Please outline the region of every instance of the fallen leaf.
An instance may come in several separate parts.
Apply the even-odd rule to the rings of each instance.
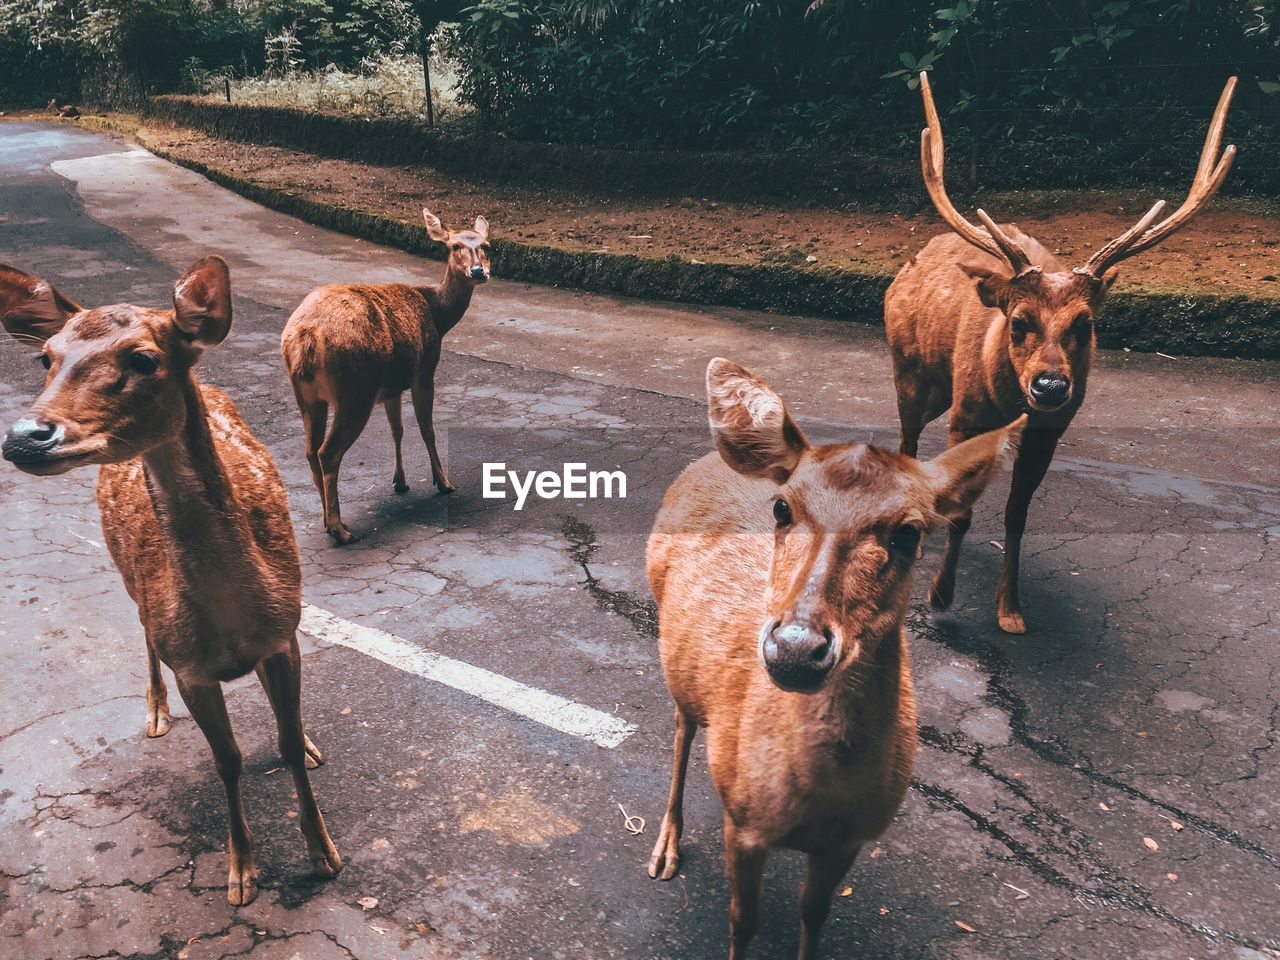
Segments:
[[[1108,812],[1112,809],[1104,802],[1099,802],[1099,809],[1105,812]]]
[[[343,708],[340,712],[340,715],[346,716],[352,714],[352,708],[348,706]]]
[[[379,904],[379,900],[377,897],[367,896],[359,899],[357,902],[365,912],[375,909]]]
[[[883,916],[888,915],[890,911],[889,908],[882,906],[879,910],[880,915]]]
[[[388,839],[384,837],[378,837],[370,845],[372,850],[384,850],[390,848],[390,843]]]
[[[957,927],[966,932],[971,933],[975,933],[976,929],[970,925],[960,920],[955,920],[954,923]]]
[[[840,895],[842,897],[848,897],[852,895],[853,891],[852,886],[846,886],[841,890]]]
[[[876,847],[871,853],[870,855],[873,860],[881,856],[883,851],[881,847]]]
[[[370,929],[379,934],[384,935],[388,933],[390,929],[374,924],[370,924]]]
[[[1178,878],[1178,874],[1170,872],[1166,875],[1168,880],[1174,883]]]
[[[1159,850],[1159,845],[1155,840],[1149,837],[1144,837],[1143,840],[1144,845],[1153,852]]]
[[[1184,825],[1180,822],[1172,820],[1170,822],[1169,820],[1170,828],[1176,832],[1180,832],[1184,829]]]
[[[1149,734],[1145,731],[1139,731],[1137,735],[1140,738],[1148,738]]]

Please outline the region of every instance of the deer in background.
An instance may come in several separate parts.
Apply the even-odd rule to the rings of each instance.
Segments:
[[[429,237],[448,246],[444,279],[434,287],[398,284],[322,286],[308,295],[291,316],[282,333],[282,351],[306,432],[307,458],[322,502],[326,530],[338,544],[350,544],[356,539],[341,520],[337,480],[343,457],[363,431],[376,403],[383,403],[395,445],[394,489],[400,494],[408,491],[402,456],[402,392],[410,390],[420,431],[429,453],[434,485],[444,495],[455,489],[446,476],[437,450],[433,420],[434,382],[443,336],[462,319],[476,286],[490,279],[487,219],[478,216],[471,230],[451,231],[428,209],[422,210]],[[333,425],[328,427],[329,406],[333,406]]]
[[[253,843],[241,800],[241,757],[227,714],[221,684],[256,670],[277,719],[279,749],[293,776],[303,832],[316,873],[332,878],[343,867],[313,794],[306,769],[324,758],[304,734],[300,714],[300,656],[296,636],[301,610],[301,570],[284,486],[271,458],[224,393],[198,382],[192,369],[203,352],[226,338],[232,321],[229,274],[224,260],[207,256],[175,283],[171,312],[122,304],[85,310],[44,281],[0,265],[0,323],[20,341],[41,345],[40,360],[47,371],[44,389],[27,416],[13,424],[0,446],[4,458],[28,474],[48,476],[100,463],[97,497],[107,547],[138,609],[148,648],[147,734],[156,738],[169,731],[170,717],[159,662],[169,665],[183,699],[208,742],[229,803],[229,902],[247,905],[257,893]]]
[[[706,727],[710,771],[724,806],[724,843],[730,891],[730,958],[741,960],[756,929],[763,868],[769,847],[797,848],[810,856],[802,897],[801,960],[816,956],[819,930],[829,911],[831,894],[862,846],[888,827],[910,782],[916,747],[916,720],[904,622],[910,599],[910,574],[922,533],[967,511],[1016,442],[1022,421],[961,443],[929,463],[859,443],[811,447],[775,392],[747,370],[727,360],[714,359],[707,369],[708,413],[716,451],[695,462],[670,486],[657,517],[647,550],[647,574],[659,608],[661,661],[675,705],[674,767],[668,805],[648,868],[649,876],[668,880],[678,872],[683,789],[690,748],[698,727]]]
[[[1030,418],[1014,469],[1006,511],[1003,571],[997,588],[998,626],[1009,634],[1026,632],[1018,590],[1020,552],[1029,502],[1046,473],[1059,441],[1082,404],[1095,351],[1094,326],[1121,261],[1156,246],[1192,219],[1209,201],[1225,178],[1237,151],[1234,145],[1220,151],[1226,117],[1237,81],[1229,79],[1216,108],[1187,200],[1174,213],[1156,223],[1166,204],[1159,200],[1134,226],[1099,249],[1081,266],[1070,270],[1039,243],[1012,225],[997,226],[983,210],[976,211],[982,227],[975,226],[958,213],[944,189],[942,131],[926,74],[919,75],[927,122],[921,138],[921,160],[926,187],[938,214],[956,232],[933,238],[896,276],[885,297],[885,324],[892,355],[901,429],[901,452],[915,457],[922,427],[950,409],[949,444],[953,446],[1028,413]],[[967,511],[949,526],[942,561],[930,592],[931,605],[940,610],[951,604],[961,544],[972,519]]]

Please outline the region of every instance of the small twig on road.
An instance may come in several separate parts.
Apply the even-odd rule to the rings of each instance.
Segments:
[[[1030,897],[1030,893],[1024,889],[1007,882],[1002,883],[1016,892],[1017,895],[1015,899],[1020,900],[1028,899]]]

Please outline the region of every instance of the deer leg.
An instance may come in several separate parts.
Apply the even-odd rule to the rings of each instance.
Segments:
[[[679,863],[679,843],[683,828],[682,802],[689,752],[697,731],[696,721],[677,706],[675,710],[675,732],[673,770],[667,809],[648,866],[648,876],[668,881],[677,874]]]
[[[811,855],[808,860],[808,867],[801,898],[801,914],[802,922],[798,960],[813,960],[817,957],[819,933],[830,911],[831,899],[836,887],[844,876],[857,855],[859,848],[854,848],[852,852],[842,852],[821,856]]]
[[[292,774],[299,805],[299,824],[307,844],[314,872],[325,877],[334,877],[342,870],[343,862],[328,833],[312,789],[307,771],[307,741],[303,732],[300,711],[300,692],[301,664],[296,639],[292,639],[289,650],[264,659],[260,664],[259,673],[276,716],[280,751]]]
[[[323,495],[326,530],[338,544],[350,544],[356,540],[341,520],[338,492],[338,479],[340,466],[345,455],[364,429],[372,412],[374,402],[373,398],[361,396],[347,399],[335,405],[333,425],[319,451],[319,456],[323,477]]]
[[[300,412],[306,437],[306,454],[314,482],[323,505],[324,495],[323,474],[320,463],[319,451],[323,442],[328,423],[328,402],[323,400],[310,400],[304,396],[302,389],[295,382],[294,387],[295,399]]]
[[[393,437],[395,453],[395,469],[393,477],[394,490],[398,493],[405,493],[410,489],[406,479],[402,453],[403,424],[402,419],[402,397],[398,393],[394,398],[388,397],[384,402],[384,406]]]
[[[767,850],[766,846],[748,844],[741,835],[726,811],[724,831],[727,876],[730,889],[730,960],[744,960],[748,946],[757,931],[759,919],[759,902]]]
[[[1015,634],[1025,633],[1026,629],[1018,594],[1021,544],[1030,501],[1045,476],[1063,430],[1039,428],[1025,430],[1014,467],[1010,493],[1006,506],[1005,519],[1006,537],[1002,575],[997,589],[998,621],[1001,630]]]
[[[411,390],[416,417],[423,440],[428,449],[434,482],[440,494],[452,493],[455,489],[446,476],[437,450],[433,419],[434,387],[434,368],[421,373]]]
[[[307,769],[315,769],[327,762],[321,751],[304,732],[303,741],[305,755],[304,759]],[[271,686],[265,674],[261,662],[254,670],[270,702],[272,695]]]
[[[166,688],[160,668],[160,662],[151,640],[147,637],[147,648],[149,673],[147,695],[147,724],[146,735],[154,739],[165,735],[171,727],[171,721]]]
[[[954,596],[955,577],[963,540],[971,524],[972,516],[972,508],[950,521],[947,527],[947,536],[940,567],[933,580],[930,592],[930,605],[937,610],[943,610],[950,606]],[[948,449],[983,431],[966,432],[955,430],[954,426],[949,436]]]
[[[257,872],[253,852],[253,837],[246,820],[240,786],[242,758],[233,734],[220,685],[187,685],[178,677],[179,692],[210,746],[217,771],[223,782],[228,802],[229,832],[229,855],[228,902],[239,907],[250,903],[257,895]]]

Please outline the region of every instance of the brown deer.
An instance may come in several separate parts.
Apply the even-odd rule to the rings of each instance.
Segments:
[[[339,545],[356,541],[341,519],[338,492],[338,474],[343,457],[363,431],[376,403],[383,403],[395,443],[394,489],[400,494],[409,490],[402,461],[402,393],[410,390],[420,431],[429,453],[434,485],[444,495],[455,489],[446,476],[437,450],[433,421],[434,382],[443,336],[462,319],[476,286],[490,279],[488,221],[478,216],[471,230],[451,231],[429,209],[422,210],[429,236],[449,247],[444,278],[435,286],[413,286],[401,284],[323,286],[309,294],[291,316],[282,333],[282,351],[306,432],[307,456],[323,508],[326,530]],[[329,405],[333,405],[333,426],[328,428]]]
[[[1068,269],[1053,254],[1013,225],[997,226],[981,208],[976,213],[984,227],[975,226],[957,212],[944,188],[942,132],[926,74],[919,77],[927,121],[921,140],[921,159],[926,187],[938,213],[955,232],[934,238],[898,274],[885,295],[885,323],[892,355],[901,429],[901,452],[915,457],[922,427],[950,409],[949,442],[952,446],[1028,413],[1030,419],[1014,468],[1006,510],[1003,572],[997,590],[999,627],[1010,634],[1026,632],[1018,591],[1020,552],[1029,502],[1045,475],[1058,442],[1082,404],[1095,348],[1094,326],[1121,261],[1156,246],[1192,219],[1217,191],[1235,158],[1235,146],[1220,151],[1224,125],[1237,80],[1230,78],[1218,102],[1187,200],[1172,214],[1156,223],[1166,204],[1158,201],[1133,227],[1100,248],[1080,267]],[[930,593],[931,605],[941,610],[952,602],[960,547],[972,517],[966,512],[949,526],[941,564]]]
[[[57,475],[83,465],[100,464],[97,497],[106,544],[139,611],[148,649],[147,735],[163,736],[171,726],[160,661],[172,669],[180,694],[209,743],[228,798],[230,861],[228,899],[234,905],[248,904],[257,894],[253,843],[241,800],[241,761],[220,684],[256,670],[277,718],[279,749],[291,771],[299,803],[300,823],[316,873],[332,878],[343,866],[310,787],[307,770],[324,759],[304,734],[300,716],[300,658],[296,635],[301,610],[300,565],[284,485],[267,450],[252,434],[228,397],[196,379],[193,369],[203,350],[221,343],[230,330],[232,311],[228,268],[222,259],[208,256],[191,267],[175,284],[169,312],[124,304],[85,310],[42,280],[0,265],[0,323],[19,340],[40,345],[46,385],[28,414],[11,426],[0,447],[4,458],[29,475]]]
[[[910,573],[922,533],[967,510],[1015,444],[1022,422],[959,444],[929,463],[859,443],[811,447],[775,392],[747,370],[727,360],[714,359],[707,370],[709,420],[716,450],[688,467],[666,493],[649,541],[646,570],[659,608],[661,661],[675,704],[675,751],[668,807],[648,867],[649,876],[668,880],[678,872],[684,779],[696,728],[706,727],[710,770],[724,806],[724,841],[730,892],[730,958],[742,958],[757,927],[763,866],[769,847],[797,848],[810,856],[802,897],[801,958],[813,958],[832,892],[863,845],[888,827],[909,785],[916,748],[916,720],[904,624],[910,597]]]

